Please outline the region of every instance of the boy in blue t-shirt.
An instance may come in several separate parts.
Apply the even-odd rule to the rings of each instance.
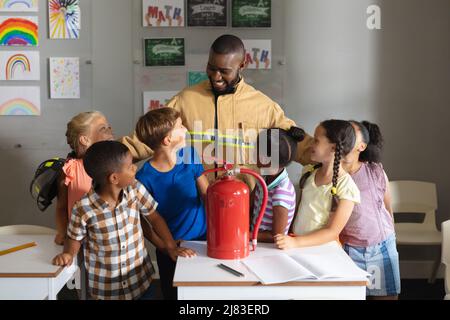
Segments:
[[[194,148],[186,148],[186,135],[187,129],[182,125],[182,121],[178,112],[171,108],[164,108],[151,111],[141,117],[136,126],[137,137],[155,152],[153,156],[141,169],[135,176],[147,189],[159,204],[158,211],[166,222],[175,240],[184,240],[189,241],[206,239],[206,217],[205,210],[202,200],[205,199],[208,186],[208,179],[202,175],[204,169]],[[176,263],[158,249],[156,253],[161,282],[162,291],[165,299],[172,300],[177,300],[177,292],[173,285],[173,279]]]

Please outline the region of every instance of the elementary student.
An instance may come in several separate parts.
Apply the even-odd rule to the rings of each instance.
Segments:
[[[58,179],[58,190],[56,208],[56,225],[57,233],[54,241],[59,245],[63,245],[67,232],[67,227],[71,217],[72,209],[76,201],[80,200],[82,196],[88,192],[91,188],[92,180],[86,172],[84,168],[83,159],[88,148],[93,144],[100,141],[111,140],[113,139],[112,129],[105,116],[96,110],[91,112],[83,112],[71,119],[67,126],[66,134],[67,142],[72,151],[67,158],[66,162]]]
[[[297,144],[302,141],[305,135],[304,131],[297,127],[292,127],[289,131],[278,129],[270,129],[262,130],[258,136],[258,162],[257,164],[259,168],[265,168],[265,173],[264,178],[268,187],[268,200],[265,213],[260,226],[258,234],[258,242],[274,242],[273,237],[278,234],[287,234],[295,213],[296,201],[296,194],[295,189],[288,175],[286,167],[294,160],[297,150]],[[258,183],[252,195],[253,201],[253,217],[252,226],[255,226],[262,203],[262,191]],[[278,163],[272,163],[269,159],[276,159],[273,156],[276,151],[278,154]],[[264,155],[260,147],[262,143],[267,149],[267,155]],[[266,159],[265,157],[271,155]]]
[[[143,234],[141,226],[140,214],[149,220],[155,233],[147,236],[150,240],[158,237],[165,243],[165,251],[174,259],[179,255],[190,256],[194,253],[188,249],[178,248],[161,216],[156,211],[157,203],[148,192],[143,185],[135,180],[136,167],[132,161],[132,157],[126,146],[118,142],[112,141],[104,141],[92,145],[87,151],[84,158],[84,164],[86,171],[93,180],[94,186],[81,200],[76,202],[73,209],[65,243],[64,253],[60,254],[54,258],[53,263],[60,266],[71,265],[81,246],[81,242],[85,239],[84,251],[85,263],[88,274],[89,291],[92,298],[102,300],[117,300],[148,299],[152,298],[154,290],[151,284],[154,271],[150,258],[145,247]]]
[[[383,144],[383,138],[378,125],[366,121],[362,122],[351,121],[356,133],[356,140],[355,147],[345,158],[343,165],[358,187],[361,195],[361,203],[355,205],[351,216],[340,236],[345,251],[361,269],[368,271],[378,270],[372,283],[366,290],[367,296],[371,299],[397,300],[401,290],[399,263],[399,256],[396,246],[396,239],[388,178],[381,162],[381,156]]]
[[[304,247],[320,245],[334,240],[338,241],[340,235],[351,215],[355,204],[360,202],[360,192],[350,175],[342,168],[342,160],[353,148],[355,144],[355,132],[350,122],[341,120],[329,120],[321,123],[315,130],[311,159],[316,162],[322,164],[318,167],[305,167],[300,184],[302,191],[301,200],[298,213],[294,220],[292,229],[295,236],[280,234],[275,236],[275,243],[278,248],[285,249],[296,247]]]
[[[158,211],[166,222],[174,239],[187,241],[206,240],[206,215],[203,200],[205,199],[208,186],[208,179],[202,175],[204,171],[202,163],[193,147],[186,147],[186,129],[182,124],[179,112],[171,108],[163,108],[151,111],[140,118],[136,126],[137,137],[150,148],[154,151],[153,157],[145,163],[137,174],[137,178],[147,189],[159,203]],[[176,264],[157,248],[156,252],[162,290],[165,300],[177,300],[177,290],[173,286],[173,278]]]

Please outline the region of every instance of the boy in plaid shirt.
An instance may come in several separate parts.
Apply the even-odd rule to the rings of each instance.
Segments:
[[[53,263],[62,266],[71,265],[81,246],[83,239],[87,240],[84,246],[85,265],[88,272],[89,288],[92,298],[103,300],[125,300],[149,298],[152,292],[151,283],[154,269],[145,247],[143,234],[161,250],[165,252],[174,260],[179,256],[189,257],[195,255],[192,250],[178,247],[162,217],[156,212],[157,204],[142,184],[135,180],[136,167],[132,161],[132,157],[125,145],[114,141],[105,141],[94,144],[87,152],[84,159],[84,165],[87,172],[94,182],[94,188],[79,201],[74,206],[65,244],[64,252],[54,258]],[[152,225],[154,232],[148,228],[141,229],[140,215],[144,216]]]

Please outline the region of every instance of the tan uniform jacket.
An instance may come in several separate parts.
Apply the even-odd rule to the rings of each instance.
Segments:
[[[175,109],[180,112],[183,124],[189,130],[190,138],[186,142],[194,146],[202,159],[206,170],[214,166],[209,156],[215,156],[228,162],[242,165],[255,170],[256,157],[252,158],[256,153],[256,140],[259,130],[267,128],[279,128],[287,130],[292,126],[296,125],[295,122],[285,116],[284,112],[278,104],[262,93],[244,82],[244,78],[239,84],[234,94],[219,96],[217,103],[218,131],[219,136],[217,140],[214,136],[215,120],[215,98],[208,80],[197,85],[185,89],[171,99],[167,106]],[[124,137],[120,141],[128,147],[136,160],[143,160],[152,156],[152,150],[138,140],[135,134],[130,137]],[[313,140],[308,134],[303,141],[298,144],[296,161],[304,165],[311,163],[310,157],[311,147]],[[219,148],[214,149],[215,140]]]

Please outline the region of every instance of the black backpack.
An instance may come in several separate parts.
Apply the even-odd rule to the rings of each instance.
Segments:
[[[30,192],[32,196],[37,202],[37,206],[41,211],[45,211],[52,203],[53,199],[57,196],[58,192],[58,185],[57,187],[58,178],[67,159],[59,158],[55,158],[47,160],[40,164],[36,171],[33,179],[30,185]]]

